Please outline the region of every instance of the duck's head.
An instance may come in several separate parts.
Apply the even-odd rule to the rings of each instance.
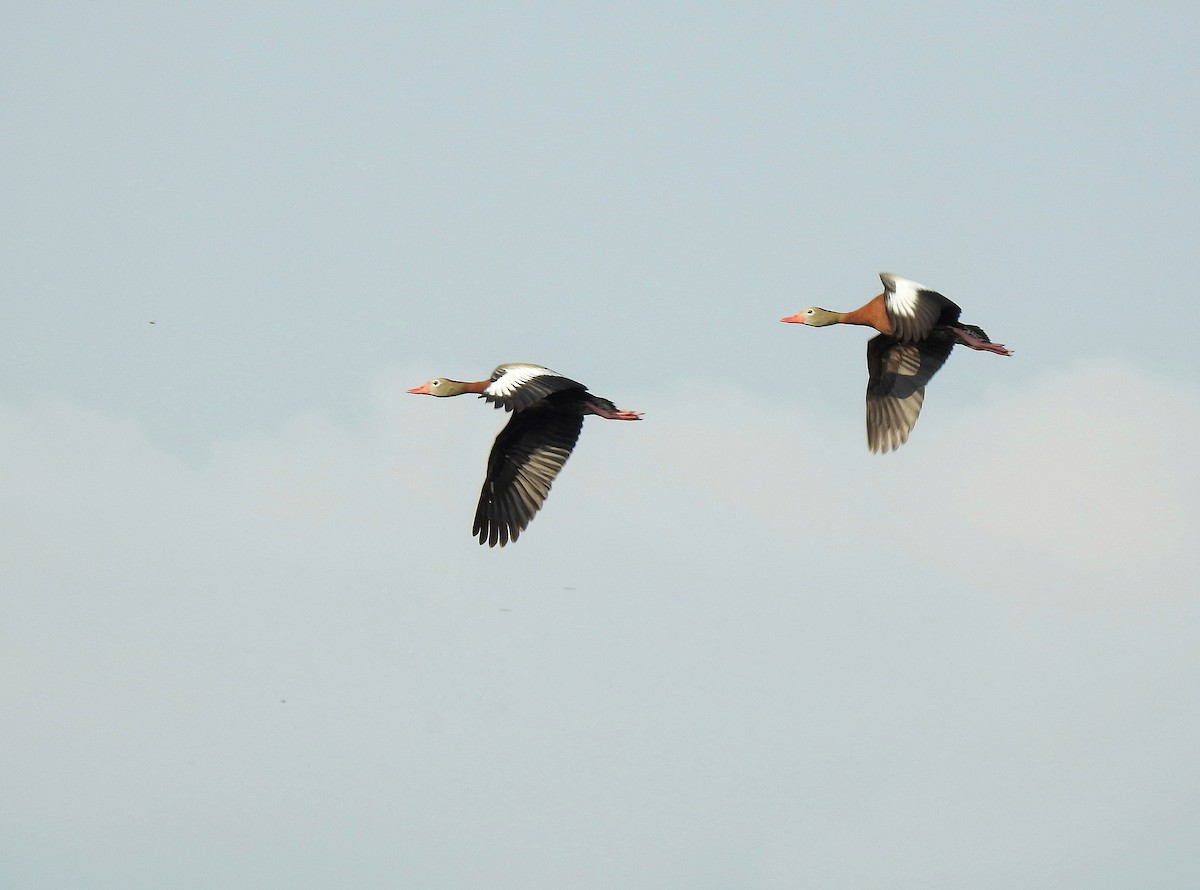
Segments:
[[[824,326],[838,323],[841,317],[838,313],[818,307],[810,307],[794,315],[781,319],[782,322],[804,324],[812,326]]]
[[[413,394],[423,394],[440,397],[456,396],[468,390],[465,383],[445,378],[434,378],[419,386],[406,391]]]

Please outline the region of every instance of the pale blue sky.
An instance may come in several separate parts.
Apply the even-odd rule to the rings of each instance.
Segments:
[[[1200,189],[1200,14],[1192,4],[653,4],[8,4],[0,5],[0,782],[0,879],[4,887],[1113,887],[1194,887],[1200,879],[1200,712],[1200,600],[1192,551],[1200,526],[1200,483],[1193,464],[1200,403],[1191,353]],[[478,379],[506,360],[545,363],[647,418],[639,425],[589,422],[545,509],[515,547],[489,552],[468,534],[486,455],[503,418],[480,403],[409,398],[403,390],[435,374]],[[779,325],[806,304],[852,309],[879,291],[880,270],[915,278],[953,298],[1016,357],[957,353],[931,387],[913,439],[896,455],[870,456],[862,427],[866,331]]]

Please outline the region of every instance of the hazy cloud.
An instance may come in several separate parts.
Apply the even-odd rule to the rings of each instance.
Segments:
[[[1196,811],[1179,789],[1195,782],[1196,716],[1183,695],[1200,669],[1191,641],[1198,618],[1175,525],[1191,521],[1195,490],[1183,449],[1200,415],[1194,394],[1132,368],[1090,368],[990,397],[891,459],[870,456],[860,440],[843,447],[802,406],[730,389],[720,399],[743,414],[736,426],[669,393],[639,426],[590,422],[546,509],[519,544],[502,552],[477,547],[468,529],[486,452],[503,416],[476,403],[407,399],[407,374],[381,382],[370,417],[351,427],[308,416],[265,436],[218,442],[201,462],[172,459],[127,422],[64,403],[3,410],[4,480],[4,751],[9,874],[33,880],[46,860],[93,886],[251,884],[276,876],[327,883],[359,861],[359,884],[553,885],[673,884],[1030,886],[1106,885],[1150,866],[1183,875],[1192,859],[1161,863],[1163,838]],[[866,552],[894,566],[883,577],[866,565]],[[1103,392],[1112,409],[1088,411],[1088,396]],[[1122,588],[1135,576],[1163,586]]]

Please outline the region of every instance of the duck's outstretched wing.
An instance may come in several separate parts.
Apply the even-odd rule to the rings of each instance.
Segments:
[[[579,412],[559,410],[551,407],[534,407],[516,412],[495,440],[488,462],[487,473],[476,512],[473,529],[481,544],[499,547],[516,540],[544,503],[553,482],[572,452],[582,428],[583,417]]]
[[[869,376],[866,394],[866,417],[868,444],[871,451],[877,453],[893,450],[906,442],[918,418],[922,405],[926,385],[945,362],[954,346],[954,339],[948,336],[935,336],[916,343],[901,341],[891,336],[879,335],[868,341],[867,358]]]

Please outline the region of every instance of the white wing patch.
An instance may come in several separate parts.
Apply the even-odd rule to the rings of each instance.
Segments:
[[[930,290],[923,285],[911,280],[887,273],[882,273],[880,277],[887,291],[885,299],[889,313],[908,318],[916,318],[920,311],[919,292]]]
[[[493,374],[493,381],[485,388],[484,393],[493,398],[502,400],[510,398],[524,385],[534,378],[545,376],[562,376],[553,370],[540,366],[528,364],[514,364],[500,365]]]
[[[883,272],[880,277],[885,287],[885,311],[892,326],[892,335],[902,341],[917,341],[927,337],[945,308],[955,305],[943,296],[914,281]]]

